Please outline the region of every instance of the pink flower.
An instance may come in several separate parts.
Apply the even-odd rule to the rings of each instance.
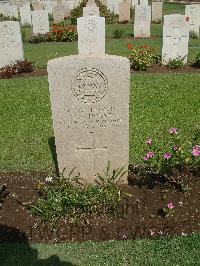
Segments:
[[[145,143],[149,146],[151,146],[152,142],[152,139],[150,138],[148,139],[147,139]]]
[[[178,149],[178,146],[174,146],[172,149],[175,151],[179,150]]]
[[[167,208],[169,209],[173,209],[174,207],[173,203],[171,202],[167,204]]]
[[[152,151],[148,152],[146,156],[148,159],[154,157],[154,152],[150,152]]]
[[[169,129],[169,133],[173,135],[175,135],[179,132],[177,132],[177,128],[172,127],[172,128]]]
[[[198,145],[194,145],[196,146],[192,147],[192,155],[195,156],[200,156],[200,146]]]
[[[168,152],[164,154],[163,157],[163,158],[168,159],[172,158],[171,157],[171,154]]]
[[[154,152],[150,152],[152,151],[148,152],[144,158],[143,159],[144,161],[148,161],[147,160],[154,157]]]

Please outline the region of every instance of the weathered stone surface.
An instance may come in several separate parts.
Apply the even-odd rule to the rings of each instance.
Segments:
[[[139,6],[135,6],[135,11],[134,28],[134,37],[150,37],[150,33],[151,17],[151,7],[149,6],[137,5]]]
[[[9,17],[12,18],[13,18],[13,17],[18,19],[18,13],[17,6],[16,5],[13,5],[9,6]]]
[[[119,22],[128,21],[130,21],[130,1],[128,0],[124,0],[120,3],[119,4]]]
[[[84,7],[83,10],[83,17],[92,16],[99,16],[99,7],[95,6],[97,7],[93,6],[88,6],[90,7]]]
[[[53,122],[56,145],[58,163],[60,172],[66,167],[66,174],[76,167],[75,172],[80,172],[82,177],[89,183],[94,182],[94,177],[97,172],[102,172],[106,167],[109,160],[112,168],[118,168],[124,166],[128,169],[129,139],[129,88],[130,64],[128,59],[121,57],[105,55],[100,57],[92,56],[83,56],[77,55],[51,60],[48,64],[48,75],[50,90]]]
[[[32,16],[32,20],[33,34],[44,34],[48,32],[49,32],[49,23],[48,12],[44,10],[36,10],[38,11],[33,11],[31,12]]]
[[[31,23],[31,15],[30,4],[28,3],[26,4],[25,4],[21,7],[20,8],[20,12],[21,24],[24,25],[30,25]]]
[[[152,5],[152,21],[162,21],[162,10],[163,2],[154,2],[153,0]]]
[[[147,6],[148,6],[148,0],[140,0],[140,5]]]
[[[190,5],[186,5],[185,9],[185,13],[186,17],[189,17],[189,31],[196,33],[197,36],[199,36],[200,19],[200,4],[194,4]]]
[[[163,65],[168,63],[170,59],[183,58],[185,64],[187,61],[188,50],[189,32],[189,26],[185,15],[171,14],[173,15],[166,15],[164,16],[163,37],[162,58]]]
[[[77,22],[78,36],[78,46],[79,54],[84,55],[92,55],[90,54],[97,55],[104,55],[105,53],[105,18],[101,17],[91,16],[87,16],[89,17],[84,17],[78,18]]]
[[[34,11],[39,10],[43,10],[44,8],[43,4],[39,2],[34,2],[33,4],[32,2],[33,9]]]
[[[0,68],[6,65],[13,63],[18,60],[23,60],[23,50],[21,32],[20,26],[19,22],[13,21],[8,21],[4,22],[0,22]]]

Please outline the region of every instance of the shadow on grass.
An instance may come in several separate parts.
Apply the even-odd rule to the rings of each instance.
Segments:
[[[30,246],[26,234],[18,229],[13,227],[0,224],[0,265],[4,266],[9,265],[7,266],[16,265],[37,265],[39,266],[47,265],[70,266],[75,266],[75,265],[69,262],[64,262],[60,261],[59,257],[55,255],[53,255],[47,259],[38,259],[38,251]]]
[[[54,163],[56,174],[57,175],[59,175],[59,171],[57,157],[56,148],[55,141],[55,137],[50,137],[52,138],[49,138],[48,142],[52,156],[53,161]]]

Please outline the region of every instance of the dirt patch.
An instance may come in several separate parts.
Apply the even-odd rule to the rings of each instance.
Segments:
[[[190,190],[186,193],[182,193],[173,187],[161,186],[156,186],[151,189],[144,186],[139,187],[135,185],[122,186],[121,190],[127,193],[123,201],[118,205],[117,217],[108,220],[103,215],[97,219],[92,219],[78,225],[70,224],[67,220],[63,219],[58,222],[55,228],[51,229],[48,224],[42,223],[38,217],[32,216],[24,204],[35,201],[38,197],[36,188],[39,179],[44,179],[48,174],[36,172],[30,173],[18,173],[0,173],[0,181],[6,182],[7,191],[7,195],[4,201],[3,206],[0,210],[0,242],[7,242],[54,243],[84,241],[89,240],[100,241],[116,239],[121,240],[132,239],[146,237],[154,237],[162,235],[182,235],[189,234],[193,232],[200,232],[200,177],[193,176],[189,181],[189,186]],[[165,218],[159,214],[159,210],[167,205],[171,201],[175,207],[173,215]],[[129,175],[129,181],[134,176]]]
[[[182,68],[176,69],[170,69],[170,68],[157,65],[149,68],[145,71],[136,71],[132,69],[131,70],[131,74],[152,74],[171,73],[200,73],[200,68],[197,68],[191,65],[186,65]],[[35,69],[35,71],[34,72],[19,74],[17,74],[11,77],[12,78],[25,78],[38,77],[45,76],[48,74],[46,69]]]
[[[152,74],[169,73],[200,73],[200,68],[195,67],[191,65],[185,65],[184,67],[176,69],[170,69],[169,67],[165,67],[160,65],[157,65],[149,68],[145,71],[136,71],[132,69],[131,68],[131,73],[134,74]]]

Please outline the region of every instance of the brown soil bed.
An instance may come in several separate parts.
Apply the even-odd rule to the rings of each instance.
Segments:
[[[163,235],[182,235],[189,234],[193,232],[200,232],[200,177],[193,176],[189,182],[190,189],[187,193],[183,193],[173,187],[157,186],[151,189],[144,186],[139,187],[135,185],[124,186],[120,188],[128,194],[120,205],[118,209],[118,216],[111,220],[101,217],[97,219],[88,220],[87,223],[76,225],[71,224],[66,220],[59,221],[56,227],[52,229],[46,224],[42,223],[38,217],[32,216],[23,204],[24,203],[32,202],[38,198],[36,186],[38,183],[38,178],[45,178],[48,174],[35,172],[30,174],[14,173],[0,173],[0,181],[6,182],[7,191],[7,195],[4,200],[2,208],[0,210],[0,242],[54,243],[84,241],[88,240],[101,241],[116,239],[117,240],[122,240],[146,237],[155,237]],[[165,218],[160,215],[159,210],[167,205],[171,201],[175,206],[173,215]],[[129,175],[129,181],[134,177]]]
[[[160,66],[154,66],[150,68],[149,68],[145,71],[136,71],[132,69],[131,70],[131,74],[148,74],[155,73],[153,74],[166,73],[200,73],[200,68],[196,68],[190,65],[187,65],[182,68],[176,69],[171,69],[166,67]],[[34,72],[19,74],[17,74],[11,77],[12,78],[25,78],[38,77],[45,76],[48,74],[46,69],[35,69],[35,71]]]
[[[154,73],[154,74],[157,73],[199,73],[200,75],[200,68],[195,67],[191,65],[185,65],[184,67],[176,69],[170,69],[170,68],[159,65],[157,65],[149,68],[145,71],[136,71],[132,69],[131,68],[131,73],[147,74]]]

